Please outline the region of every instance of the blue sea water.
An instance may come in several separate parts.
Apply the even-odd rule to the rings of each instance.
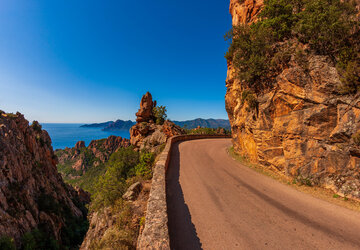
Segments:
[[[77,141],[85,141],[86,146],[93,140],[101,139],[109,137],[111,135],[120,136],[124,138],[130,138],[129,131],[102,131],[101,128],[83,128],[79,127],[84,124],[78,124],[46,123],[42,123],[42,128],[46,130],[49,134],[51,138],[52,142],[53,149],[63,149],[66,147],[74,147]]]

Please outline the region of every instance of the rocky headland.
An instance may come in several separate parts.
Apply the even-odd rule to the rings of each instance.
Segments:
[[[127,131],[136,123],[130,120],[125,121],[120,119],[115,121],[110,121],[102,123],[86,124],[79,127],[88,128],[100,128],[104,131]]]

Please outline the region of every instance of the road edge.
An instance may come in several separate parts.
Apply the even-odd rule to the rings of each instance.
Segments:
[[[185,141],[203,139],[227,138],[231,139],[231,135],[180,135],[171,137],[167,142],[166,145],[154,167],[153,172],[152,184],[148,201],[144,228],[138,240],[137,249],[170,249],[170,241],[168,227],[168,221],[166,197],[166,174],[170,160],[171,151],[174,143],[181,141]]]

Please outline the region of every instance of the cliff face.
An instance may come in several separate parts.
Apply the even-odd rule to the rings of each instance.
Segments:
[[[249,108],[249,103],[243,100],[242,94],[246,89],[235,75],[235,71],[230,60],[228,63],[228,73],[226,83],[227,90],[226,97],[226,107],[231,125],[234,148],[237,152],[248,157],[251,161],[272,169],[293,178],[310,181],[311,183],[329,188],[342,195],[360,199],[360,148],[354,141],[353,137],[360,128],[360,100],[359,95],[340,95],[337,88],[341,85],[339,73],[329,57],[309,53],[305,59],[308,65],[305,69],[293,54],[288,64],[277,76],[273,87],[261,93],[255,92],[258,104],[255,109]],[[233,24],[246,23],[255,21],[264,1],[247,0],[241,3],[237,0],[231,0],[230,11],[233,17]],[[300,43],[296,46],[305,46]]]
[[[41,126],[35,121],[30,127],[28,122],[21,113],[13,114],[6,114],[0,111],[0,223],[0,236],[6,236],[14,238],[17,245],[20,245],[20,240],[24,233],[29,232],[34,229],[38,229],[62,243],[65,239],[65,231],[67,230],[68,222],[76,220],[80,223],[86,220],[86,212],[81,204],[77,191],[64,183],[56,168],[57,159],[53,152],[51,144],[51,140],[47,132],[41,129]],[[77,243],[81,243],[81,236],[79,238]]]

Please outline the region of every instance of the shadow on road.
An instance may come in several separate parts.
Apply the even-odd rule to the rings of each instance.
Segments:
[[[171,249],[196,249],[202,249],[201,246],[200,240],[197,235],[195,227],[192,222],[190,213],[188,207],[185,202],[182,189],[179,182],[180,170],[180,162],[179,143],[173,144],[171,155],[171,159],[167,173],[166,180],[167,205],[168,215],[168,222],[170,238],[170,245]]]

